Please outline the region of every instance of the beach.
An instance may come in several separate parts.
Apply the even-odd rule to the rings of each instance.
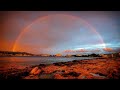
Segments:
[[[26,67],[23,69],[18,69],[14,68],[10,69],[0,72],[0,79],[120,79],[120,58],[105,58],[101,59],[97,58],[98,59],[88,60],[76,60],[65,62],[59,62],[51,64],[44,64],[34,65]]]

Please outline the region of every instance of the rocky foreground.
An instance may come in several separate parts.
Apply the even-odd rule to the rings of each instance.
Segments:
[[[62,62],[50,64],[42,64],[34,66],[28,67],[27,67],[24,69],[13,69],[3,72],[0,73],[0,79],[120,79],[120,58],[116,59],[103,59],[87,60],[77,60],[66,62]]]

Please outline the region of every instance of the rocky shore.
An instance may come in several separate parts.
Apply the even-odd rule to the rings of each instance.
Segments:
[[[7,70],[8,71],[1,71],[0,74],[0,79],[120,79],[120,58],[116,59],[110,59],[106,58],[108,59],[102,59],[86,60],[77,60],[66,62],[61,62],[50,64],[43,64],[27,67],[23,69],[15,69],[15,68]]]

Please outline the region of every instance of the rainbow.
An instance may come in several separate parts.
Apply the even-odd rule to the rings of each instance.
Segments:
[[[17,44],[22,36],[24,36],[22,35],[28,31],[26,30],[30,30],[27,28],[29,28],[35,23],[39,21],[43,21],[47,20],[50,15],[46,15],[48,16],[44,16],[37,19],[30,24],[21,31],[21,33],[20,33],[15,41],[15,43],[14,43],[12,51],[15,51],[17,47]],[[96,35],[97,33],[97,35],[99,38],[103,46],[104,49],[106,46],[102,37],[101,36],[96,30],[93,26],[86,21],[79,17],[70,15],[62,14],[51,14],[54,15],[61,15],[68,16],[72,18],[76,18],[81,21],[91,29],[89,30],[92,30]]]

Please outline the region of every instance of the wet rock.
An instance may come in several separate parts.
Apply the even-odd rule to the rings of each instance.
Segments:
[[[66,63],[62,62],[58,62],[60,63],[54,63],[55,66],[62,66]]]
[[[65,70],[62,70],[62,72],[65,72]]]
[[[71,62],[78,62],[78,60],[74,60]]]
[[[67,65],[68,67],[73,65],[73,62],[69,62],[65,63],[66,67]],[[74,62],[74,64],[75,64],[75,63]]]
[[[47,65],[43,64],[39,64],[39,67],[45,67]]]

